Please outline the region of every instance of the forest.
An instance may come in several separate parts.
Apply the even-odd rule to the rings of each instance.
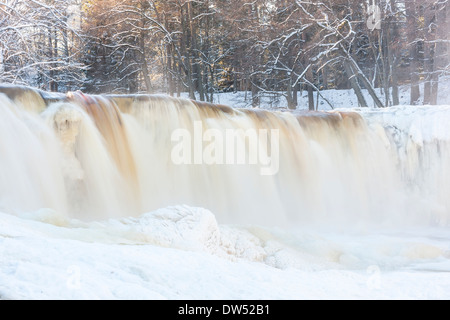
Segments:
[[[410,104],[436,104],[440,80],[449,74],[449,33],[448,0],[210,0],[0,0],[0,82],[32,86],[46,91],[63,92],[80,90],[87,93],[113,93],[117,94],[160,93],[178,96],[183,92],[195,100],[213,102],[216,93],[247,91],[252,107],[258,107],[262,96],[275,95],[285,98],[289,108],[296,109],[299,90],[308,95],[309,110],[315,109],[315,98],[322,90],[337,89],[353,89],[361,107],[372,105],[381,108],[399,104],[399,86],[410,86]],[[367,101],[361,90],[367,90],[373,101]],[[378,91],[384,92],[381,99]]]

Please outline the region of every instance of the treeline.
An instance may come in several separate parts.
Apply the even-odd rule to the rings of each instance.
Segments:
[[[297,108],[298,91],[307,92],[310,109],[316,109],[321,90],[330,89],[353,89],[362,107],[375,105],[381,107],[399,104],[399,85],[411,85],[411,104],[436,104],[440,78],[450,72],[448,56],[449,38],[448,0],[355,0],[96,0],[0,0],[0,81],[27,84],[53,91],[81,90],[91,93],[166,93],[177,96],[186,91],[192,99],[213,102],[215,93],[226,91],[245,91],[253,106],[258,106],[263,96],[283,96],[290,108]],[[363,88],[369,93],[372,101],[367,101]]]

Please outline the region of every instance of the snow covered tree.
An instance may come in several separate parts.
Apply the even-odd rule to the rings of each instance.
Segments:
[[[79,87],[84,75],[84,66],[80,61],[80,51],[82,41],[77,20],[79,4],[77,1],[47,0],[20,1],[14,0],[1,0],[0,5],[0,50],[2,54],[2,64],[0,76],[0,80],[13,83],[34,85],[52,91],[64,91]]]

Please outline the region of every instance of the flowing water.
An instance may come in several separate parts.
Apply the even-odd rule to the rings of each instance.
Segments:
[[[276,112],[232,108],[155,95],[129,96],[96,96],[79,93],[51,96],[26,88],[3,87],[0,97],[0,209],[4,212],[18,213],[50,208],[79,220],[92,220],[136,216],[164,207],[182,204],[210,209],[220,223],[264,225],[305,225],[354,226],[372,224],[384,226],[397,225],[430,225],[447,226],[450,218],[450,200],[449,140],[420,137],[398,126],[394,120],[386,123],[386,113],[371,111],[343,111],[308,113]],[[188,133],[192,140],[180,145],[190,147],[180,156],[185,162],[173,160],[180,142],[173,138],[175,132]],[[255,139],[260,158],[251,149],[252,134],[260,135]],[[226,138],[234,139],[234,147],[228,150]],[[214,161],[205,158],[208,148]],[[270,174],[262,174],[270,167]],[[221,139],[219,144],[211,145]]]

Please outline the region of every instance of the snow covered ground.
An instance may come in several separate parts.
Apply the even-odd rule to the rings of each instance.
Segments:
[[[352,89],[346,90],[328,90],[321,92],[321,95],[327,99],[332,104],[335,109],[344,108],[354,108],[358,107],[358,100]],[[214,96],[214,103],[229,105],[238,108],[246,108],[251,107],[251,93],[239,92],[235,93],[221,93]],[[260,108],[265,109],[276,109],[287,108],[287,102],[285,98],[281,96],[277,98],[274,96],[263,96]],[[450,99],[450,77],[442,80],[439,85],[438,104],[443,105],[450,105]],[[400,105],[410,105],[410,86],[400,86],[399,92]],[[298,109],[308,109],[308,99],[307,92],[298,92]],[[319,96],[319,110],[329,111],[331,108],[323,98]],[[372,99],[366,90],[362,90],[366,100],[370,106],[375,106]],[[384,94],[381,89],[376,89],[377,95],[384,104]],[[420,87],[420,89],[423,96],[423,83]],[[183,94],[182,97],[188,98],[188,94]],[[313,96],[317,99],[317,93]],[[420,103],[424,100],[422,96]]]
[[[304,228],[293,229],[289,231],[258,227],[219,226],[212,213],[204,209],[181,206],[158,210],[134,219],[113,220],[86,224],[78,221],[67,221],[53,211],[43,210],[18,217],[0,213],[0,298],[7,299],[246,299],[450,299],[450,234],[447,229],[435,229],[407,230],[378,233],[374,229],[349,233],[340,233]]]

